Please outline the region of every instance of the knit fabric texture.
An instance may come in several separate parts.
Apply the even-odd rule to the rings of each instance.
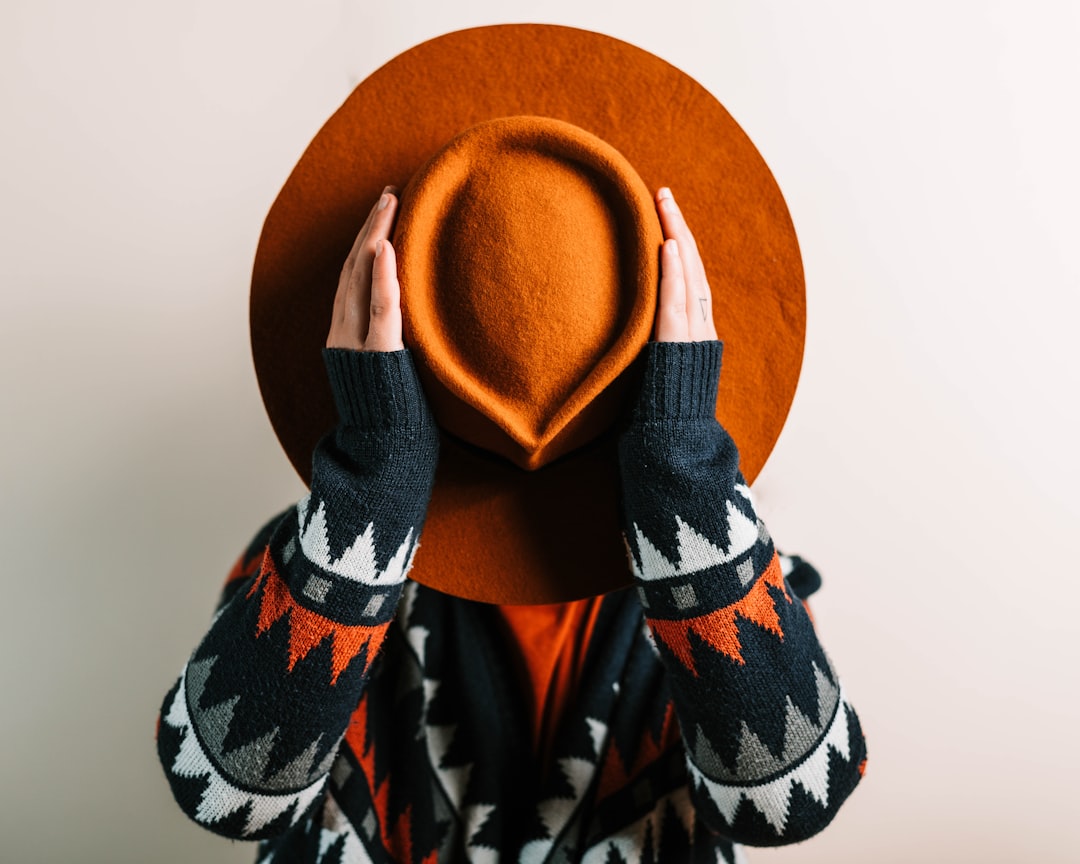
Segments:
[[[778,552],[739,470],[739,450],[714,416],[722,345],[703,343],[649,343],[639,401],[620,434],[621,516],[634,587],[604,595],[571,694],[556,723],[547,764],[539,765],[531,715],[496,607],[443,594],[408,579],[431,491],[440,440],[407,350],[382,354],[329,349],[324,355],[341,422],[315,449],[310,494],[259,530],[226,578],[215,618],[162,704],[157,735],[159,757],[178,805],[199,825],[230,838],[258,840],[257,862],[397,862],[401,864],[533,862],[730,862],[743,860],[740,846],[792,844],[824,829],[859,781],[866,765],[866,746],[857,715],[818,639],[803,599],[821,584],[816,570],[801,558]]]

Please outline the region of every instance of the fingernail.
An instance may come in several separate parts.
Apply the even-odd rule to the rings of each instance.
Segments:
[[[382,254],[384,243],[381,239],[376,242],[375,253],[376,257],[378,257]]]
[[[389,203],[390,197],[388,194],[383,194],[380,198],[378,204],[377,209],[380,210],[384,209]]]
[[[667,199],[672,199],[672,194],[670,188],[666,187],[661,187],[658,193],[658,197],[662,200]]]

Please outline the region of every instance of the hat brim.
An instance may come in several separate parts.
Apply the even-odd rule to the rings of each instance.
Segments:
[[[337,417],[320,358],[341,266],[365,217],[386,183],[402,187],[448,141],[470,126],[499,117],[527,114],[566,120],[607,141],[626,157],[650,189],[670,185],[693,232],[712,288],[715,324],[726,347],[716,415],[739,446],[741,471],[749,483],[759,474],[782,429],[799,380],[805,335],[805,285],[797,238],[779,186],[755,146],[717,99],[684,72],[646,51],[604,34],[556,25],[510,24],[460,30],[424,42],[395,57],[359,84],[311,142],[273,204],[263,228],[253,270],[250,308],[253,357],[263,399],[275,432],[298,474],[310,484],[311,454],[320,437],[333,428]],[[422,542],[409,576],[440,591],[489,603],[549,603],[587,597],[631,583],[618,523],[618,480],[611,434],[532,473],[445,436]]]

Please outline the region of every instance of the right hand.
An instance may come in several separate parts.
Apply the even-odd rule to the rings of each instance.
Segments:
[[[326,344],[326,348],[344,348],[353,350],[390,352],[403,349],[399,283],[396,270],[396,253],[388,240],[397,210],[396,187],[387,186],[367,217],[344,264],[335,298],[331,324]]]
[[[711,291],[696,242],[669,188],[663,186],[657,193],[655,202],[665,238],[662,249],[658,308],[654,324],[654,340],[658,342],[692,342],[718,340],[713,315]]]

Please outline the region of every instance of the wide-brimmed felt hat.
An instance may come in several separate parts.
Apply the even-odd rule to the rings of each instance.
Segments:
[[[312,450],[337,419],[321,357],[341,268],[360,226],[387,183],[403,188],[393,240],[398,255],[404,334],[442,433],[439,466],[412,579],[450,594],[491,603],[546,603],[577,599],[628,585],[631,578],[618,518],[617,432],[636,393],[639,366],[655,313],[662,235],[651,193],[670,185],[697,243],[712,291],[714,322],[725,347],[716,416],[739,445],[741,473],[752,483],[778,438],[792,401],[801,366],[805,329],[805,290],[798,242],[780,189],[757,149],[716,98],[678,68],[639,48],[604,34],[554,25],[516,24],[473,28],[442,35],[403,52],[362,81],[310,143],[269,212],[256,254],[251,293],[251,334],[256,373],[272,425],[297,472],[309,483]]]

